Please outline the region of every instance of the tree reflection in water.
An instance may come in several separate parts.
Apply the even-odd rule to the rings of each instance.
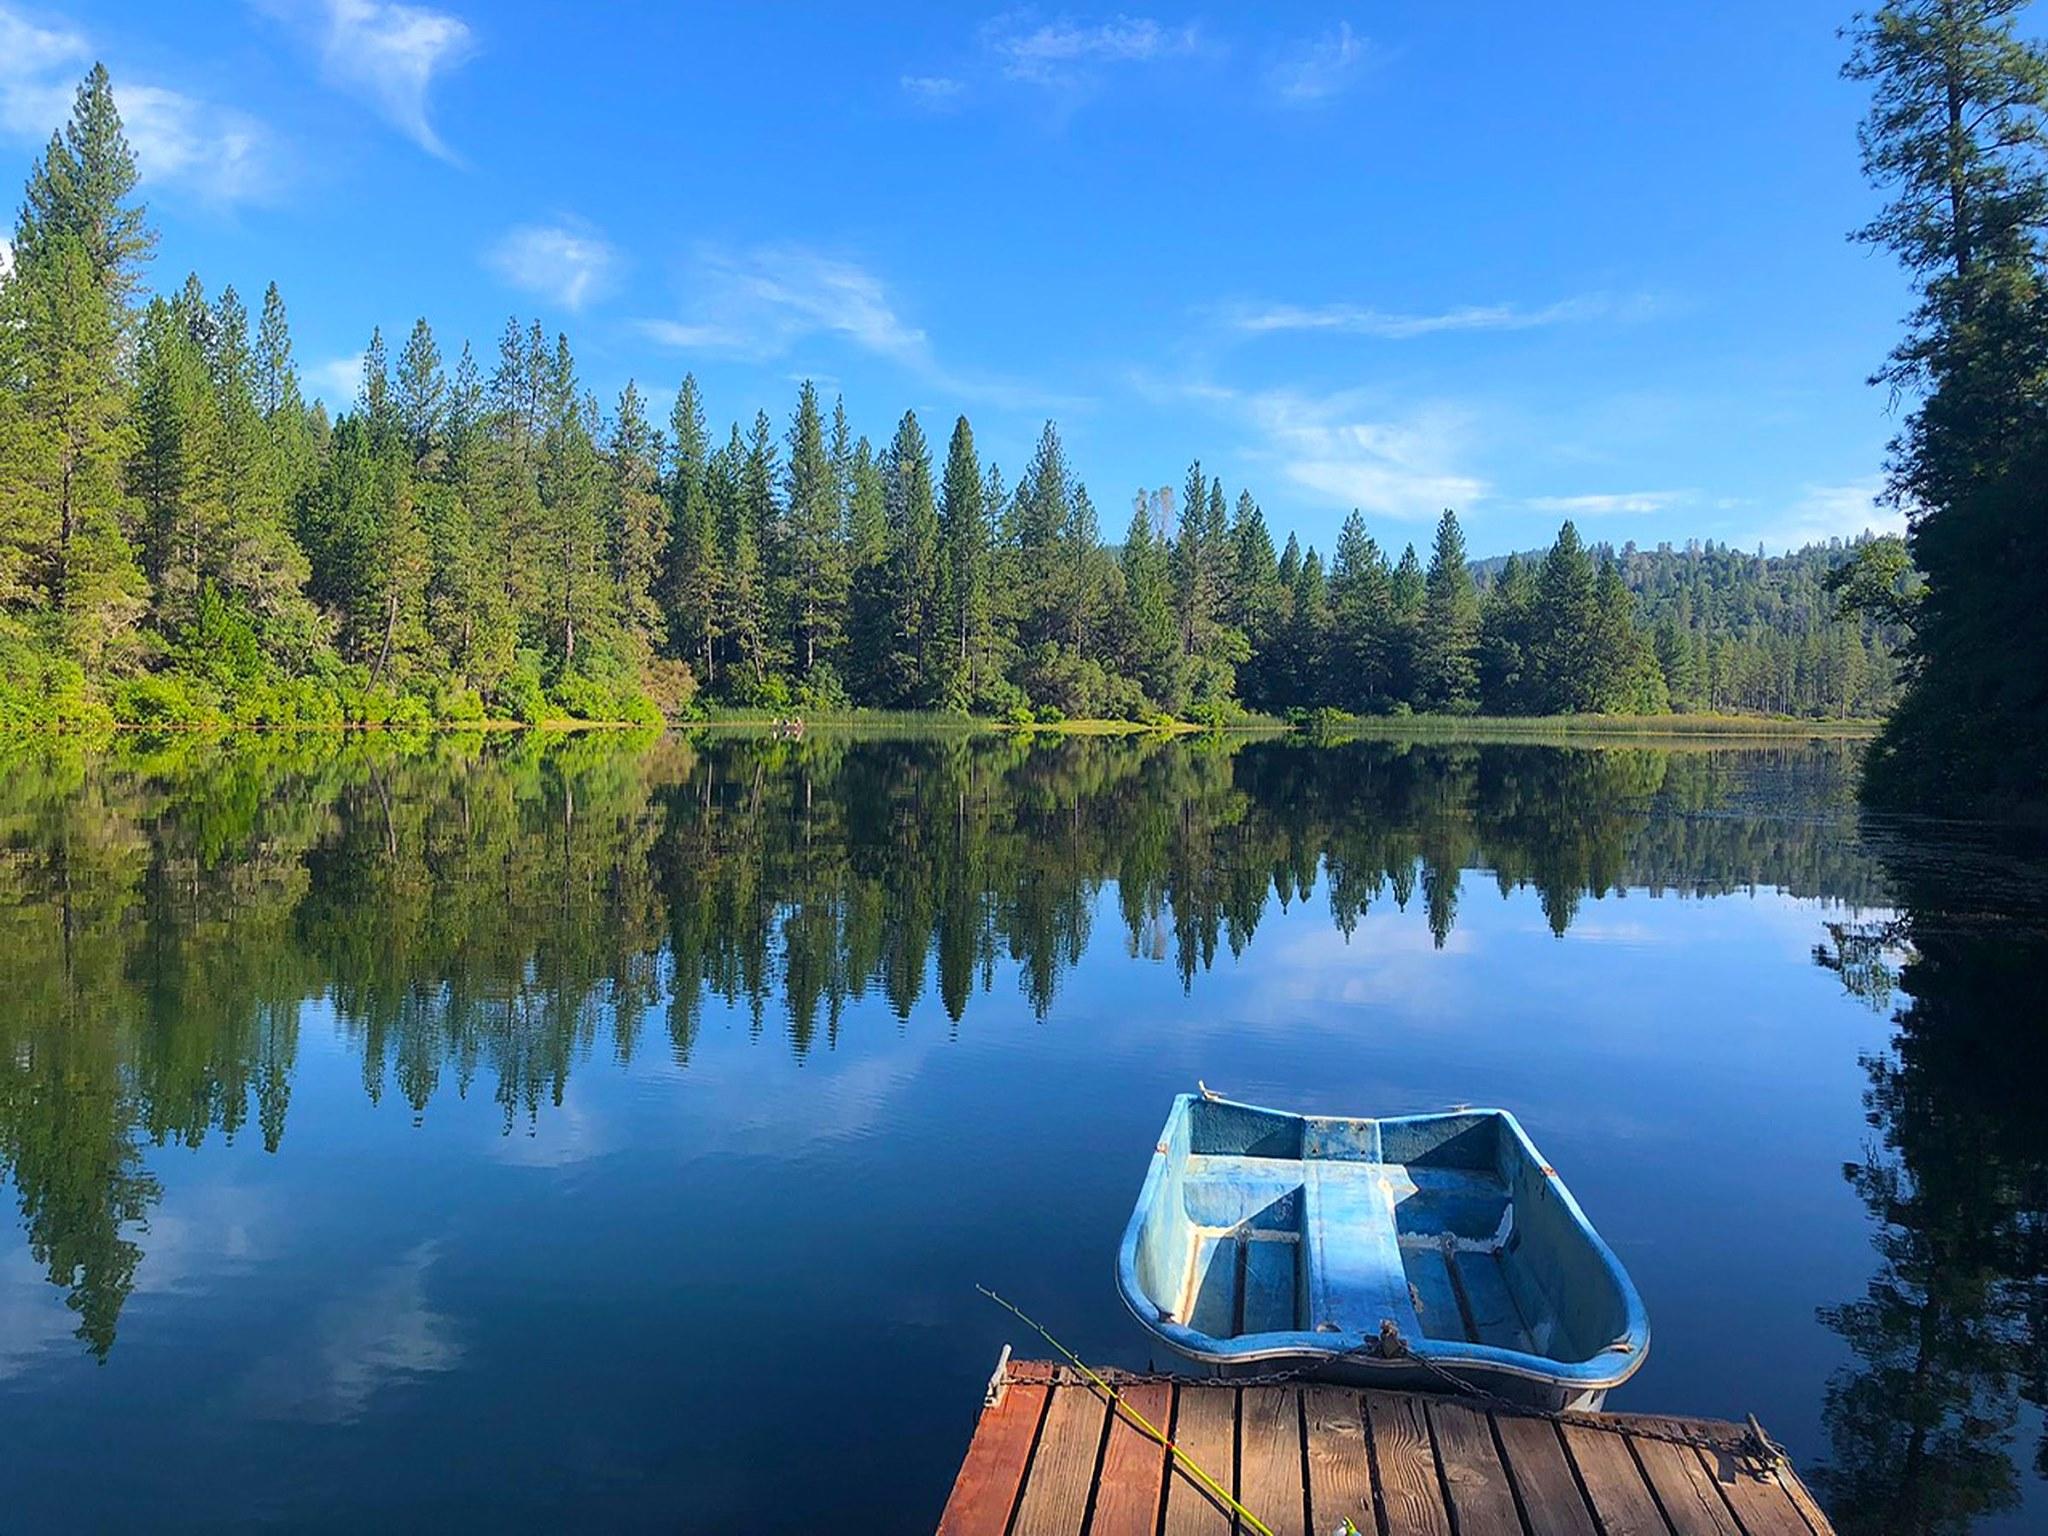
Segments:
[[[1817,1479],[1843,1535],[1967,1532],[1980,1517],[2017,1509],[2022,1496],[2015,1455],[2021,1404],[2048,1404],[2048,1121],[2041,1084],[2048,1039],[2043,977],[2048,974],[2048,860],[2009,830],[1998,835],[1877,827],[1868,832],[1895,891],[1899,917],[1888,922],[1836,925],[1815,959],[1841,974],[1845,986],[1882,1008],[1900,994],[1890,1049],[1866,1059],[1871,1146],[1844,1174],[1870,1213],[1880,1264],[1863,1297],[1823,1310],[1822,1320],[1844,1338],[1857,1360],[1830,1380],[1823,1410],[1833,1454]],[[2048,1437],[2033,1446],[2034,1475],[2048,1477]]]

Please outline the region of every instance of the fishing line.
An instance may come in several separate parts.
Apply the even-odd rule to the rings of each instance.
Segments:
[[[989,1288],[976,1284],[978,1291],[1008,1311],[1043,1338],[1107,1397],[1113,1409],[1119,1409],[1139,1428],[1167,1450],[1205,1491],[1229,1506],[1259,1536],[1274,1536],[1273,1531],[1167,1436],[1134,1408],[1107,1381],[1052,1335],[1046,1328],[1015,1305]]]

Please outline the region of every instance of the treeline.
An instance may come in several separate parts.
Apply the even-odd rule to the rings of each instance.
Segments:
[[[1829,579],[1873,548],[1896,545],[1896,541],[1866,536],[1811,545],[1778,557],[1710,541],[1640,550],[1632,541],[1609,553],[1635,600],[1637,621],[1649,630],[1673,711],[1871,718],[1887,714],[1898,693],[1898,651],[1908,636],[1903,625],[1869,614],[1845,615]],[[1482,586],[1496,578],[1502,561],[1488,560],[1474,564]]]
[[[1138,492],[1121,543],[1111,543],[1050,422],[1014,486],[980,456],[965,416],[939,451],[911,412],[878,449],[806,382],[783,428],[763,413],[715,438],[694,378],[685,377],[665,427],[630,383],[607,415],[580,382],[567,338],[509,322],[487,366],[465,345],[450,361],[423,319],[393,356],[373,333],[354,405],[334,420],[302,393],[282,299],[273,284],[253,315],[232,287],[210,296],[195,276],[174,297],[141,297],[141,269],[154,244],[104,70],[96,69],[29,179],[0,313],[0,721],[301,723],[676,718],[704,698],[770,709],[923,708],[1010,719],[1179,717],[1219,724],[1242,712],[1650,713],[1675,707],[1841,714],[1882,707],[1865,627],[1806,608],[1791,626],[1756,603],[1693,604],[1659,628],[1644,623],[1632,555],[1587,549],[1569,522],[1541,558],[1510,561],[1480,598],[1455,515],[1443,513],[1428,560],[1382,550],[1354,511],[1327,557],[1290,536],[1278,549],[1256,499],[1191,466],[1182,489]]]

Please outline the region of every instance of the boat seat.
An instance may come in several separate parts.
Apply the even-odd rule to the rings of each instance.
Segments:
[[[1304,1164],[1303,1227],[1308,1314],[1304,1322],[1310,1331],[1376,1336],[1384,1319],[1392,1321],[1410,1344],[1424,1337],[1406,1277],[1397,1236],[1393,1187],[1386,1168],[1376,1163],[1312,1159]]]

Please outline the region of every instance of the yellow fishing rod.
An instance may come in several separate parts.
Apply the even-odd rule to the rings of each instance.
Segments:
[[[1227,1505],[1258,1536],[1274,1536],[1273,1531],[1166,1435],[1129,1404],[1114,1387],[1051,1334],[1046,1328],[1009,1301],[988,1288],[977,1284],[976,1290],[1011,1313],[1044,1339],[1106,1396],[1113,1410],[1120,1410],[1131,1422],[1163,1447],[1204,1490]]]

